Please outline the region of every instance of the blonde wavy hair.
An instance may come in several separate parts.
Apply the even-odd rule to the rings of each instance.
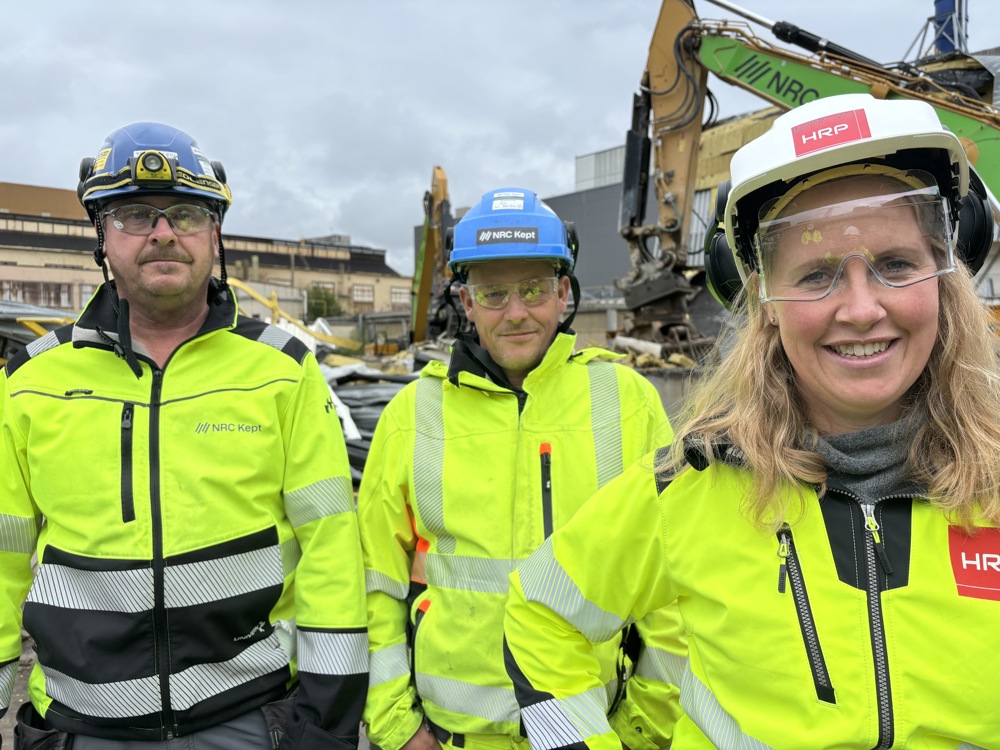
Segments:
[[[671,476],[688,469],[683,447],[694,444],[711,457],[716,444],[736,446],[751,477],[744,500],[744,514],[759,527],[776,530],[802,514],[806,500],[802,482],[825,488],[826,464],[816,449],[816,435],[807,421],[805,405],[797,390],[794,371],[781,344],[778,329],[770,324],[759,300],[756,274],[750,275],[730,331],[720,336],[706,373],[693,385],[678,423],[672,448],[656,467]],[[977,521],[1000,524],[1000,344],[990,312],[977,296],[967,268],[960,262],[958,271],[938,277],[939,291],[938,338],[923,372],[908,393],[904,413],[914,428],[907,460],[911,478],[927,487],[930,501],[968,531]],[[798,488],[798,492],[782,491],[789,487]],[[791,508],[797,496],[800,507]]]

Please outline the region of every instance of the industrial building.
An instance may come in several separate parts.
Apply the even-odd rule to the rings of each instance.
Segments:
[[[97,235],[74,191],[0,182],[0,299],[78,313],[104,278],[93,258]],[[305,291],[317,285],[332,293],[345,314],[411,309],[411,278],[399,274],[386,263],[386,250],[353,245],[349,236],[338,235],[298,240],[271,239],[223,233],[228,273],[257,287],[279,290],[279,297],[303,297]]]

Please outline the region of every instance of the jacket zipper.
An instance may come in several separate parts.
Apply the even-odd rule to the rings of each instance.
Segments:
[[[779,548],[778,555],[780,559],[778,591],[784,594],[786,577],[791,586],[793,598],[809,662],[817,698],[825,703],[836,704],[835,692],[832,686],[822,649],[809,603],[804,581],[799,565],[792,536],[791,529],[786,527],[778,532]]]
[[[882,568],[886,575],[890,575],[893,571],[883,544],[880,533],[880,526],[874,516],[875,504],[870,504],[862,503],[861,506],[865,519],[865,526],[868,532]]]
[[[124,523],[134,522],[135,518],[135,513],[133,487],[133,435],[134,403],[127,402],[123,405],[121,423],[121,493],[122,519]]]
[[[171,670],[169,658],[169,643],[164,588],[164,571],[165,565],[163,545],[162,511],[160,501],[159,425],[163,372],[156,368],[153,372],[150,406],[150,434],[149,438],[150,474],[150,491],[154,584],[154,623],[155,667],[159,676],[164,732],[164,738],[168,740],[173,738],[177,729],[175,717],[171,709],[169,676]]]
[[[885,552],[878,525],[874,517],[875,504],[864,503],[856,496],[851,495],[859,504],[864,518],[863,522],[868,532],[864,535],[867,572],[867,592],[879,715],[879,741],[874,750],[883,750],[893,745],[894,733],[887,652],[878,579],[878,567],[880,563],[886,574],[891,574],[892,570]]]
[[[552,483],[551,478],[551,443],[541,443],[540,449],[542,505],[544,537],[547,539],[553,532]]]

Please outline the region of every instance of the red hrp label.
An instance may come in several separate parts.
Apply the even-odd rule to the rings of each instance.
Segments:
[[[871,134],[865,111],[860,108],[827,116],[792,127],[792,133],[796,157],[835,146],[870,138]]]
[[[949,529],[949,541],[950,557],[959,595],[968,597],[1000,601],[1000,528],[982,528],[974,535],[970,536],[960,528],[952,526]]]

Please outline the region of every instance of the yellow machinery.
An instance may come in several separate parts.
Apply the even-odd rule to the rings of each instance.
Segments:
[[[442,167],[434,166],[432,175],[431,188],[424,196],[424,212],[425,216],[420,245],[415,261],[412,292],[412,335],[414,341],[422,341],[428,338],[429,330],[428,320],[433,297],[442,285],[449,283],[450,275],[447,269],[446,234],[451,225],[447,178]]]
[[[309,328],[301,321],[280,308],[276,292],[272,291],[270,297],[265,296],[240,280],[229,277],[226,282],[235,289],[267,307],[270,311],[272,324],[276,324],[280,321],[284,321],[319,341],[343,350],[354,351],[361,349],[362,343],[349,339],[315,331]]]

